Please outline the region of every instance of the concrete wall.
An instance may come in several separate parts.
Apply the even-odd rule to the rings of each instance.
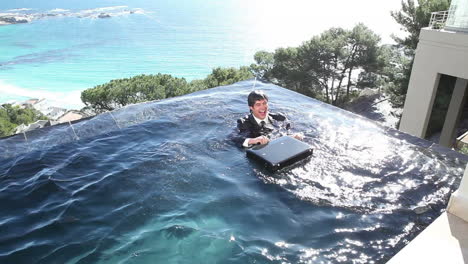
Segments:
[[[407,94],[400,126],[400,130],[419,137],[423,138],[425,135],[438,85],[441,74],[451,75],[459,78],[468,79],[468,33],[432,30],[433,29],[425,28],[421,30],[419,43],[416,52],[415,60],[413,66]]]
[[[448,212],[459,217],[465,221],[468,222],[468,165],[467,165],[459,187],[457,191],[456,191],[451,195],[447,209]]]

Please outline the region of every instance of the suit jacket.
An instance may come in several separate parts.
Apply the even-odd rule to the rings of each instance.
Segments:
[[[279,129],[283,123],[285,129],[289,129],[290,125],[286,117],[279,113],[269,113],[268,119],[270,123],[264,126],[266,127],[261,127],[257,122],[252,114],[247,115],[244,117],[237,120],[237,127],[239,131],[239,135],[236,139],[236,144],[242,147],[243,142],[248,138],[255,138],[259,136],[263,136],[270,137],[272,132]]]

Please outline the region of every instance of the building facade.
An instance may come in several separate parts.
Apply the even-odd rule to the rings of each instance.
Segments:
[[[456,78],[455,86],[452,95],[441,134],[440,140],[439,144],[449,147],[454,143],[455,136],[455,132],[462,110],[464,106],[468,81],[468,0],[453,0],[449,11],[447,20],[444,27],[440,29],[425,28],[421,30],[418,46],[416,50],[415,57],[400,126],[400,130],[419,137],[424,138],[427,130],[441,76],[446,75]]]

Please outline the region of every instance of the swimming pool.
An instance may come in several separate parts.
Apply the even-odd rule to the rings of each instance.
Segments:
[[[340,263],[384,263],[444,210],[450,194],[457,188],[467,161],[466,157],[437,145],[379,125],[369,120],[274,85],[255,82],[256,89],[264,89],[269,96],[271,110],[285,113],[293,123],[293,130],[305,132],[305,141],[314,148],[313,158],[272,174],[246,158],[244,151],[234,146],[230,137],[236,125],[236,119],[248,112],[246,98],[254,84],[252,80],[176,98],[135,105],[74,124],[48,128],[0,140],[0,263],[316,263],[325,262]]]

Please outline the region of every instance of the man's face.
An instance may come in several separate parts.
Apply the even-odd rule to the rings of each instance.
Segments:
[[[252,114],[256,117],[260,119],[263,119],[267,116],[268,112],[268,101],[264,99],[260,100],[256,100],[254,105],[249,107],[252,112]]]

